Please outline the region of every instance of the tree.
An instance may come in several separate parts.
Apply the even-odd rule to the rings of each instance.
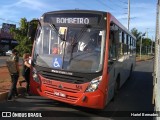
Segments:
[[[139,40],[142,34],[142,32],[140,32],[135,28],[134,27],[131,31],[131,33],[135,36],[137,40]]]
[[[134,27],[131,31],[131,32],[136,38],[137,39],[136,44],[137,49],[136,50],[137,54],[139,52],[140,44],[141,44],[140,41],[141,43],[141,38],[142,32],[140,32],[135,28]]]
[[[35,37],[36,32],[39,21],[40,20],[34,19],[29,22],[28,31],[28,35],[31,41],[33,42]]]
[[[141,42],[141,37],[142,37],[144,33],[142,35],[142,32],[140,32],[135,28],[134,27],[131,31],[132,33],[136,38],[137,39],[136,46],[137,47],[136,52],[139,53],[139,50]],[[142,53],[146,53],[145,54],[147,53],[146,49],[151,49],[151,46],[152,42],[150,38],[142,38]],[[154,45],[154,44],[153,43],[153,45]],[[153,46],[152,45],[152,47],[153,47]]]
[[[20,56],[21,56],[25,53],[27,53],[25,52],[31,53],[32,47],[32,41],[30,40],[29,39],[27,35],[28,33],[28,23],[26,18],[21,18],[20,23],[20,27],[18,28],[11,28],[11,30],[10,30],[14,37],[14,39],[18,41],[18,46],[17,44],[16,48],[19,52]]]
[[[142,44],[143,42],[143,46],[151,46],[151,39],[147,38],[144,38]]]

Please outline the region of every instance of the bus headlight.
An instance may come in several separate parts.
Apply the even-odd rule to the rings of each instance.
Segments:
[[[33,75],[33,80],[37,82],[38,83],[40,83],[40,81],[37,74],[37,70],[34,68],[33,67],[32,77]]]
[[[100,76],[96,78],[91,81],[87,89],[86,88],[86,92],[95,92],[93,91],[97,90],[99,84],[102,79],[102,76]]]

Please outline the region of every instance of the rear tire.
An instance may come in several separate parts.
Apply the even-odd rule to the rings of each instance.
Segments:
[[[133,64],[130,69],[129,78],[130,79],[132,75],[133,69]]]

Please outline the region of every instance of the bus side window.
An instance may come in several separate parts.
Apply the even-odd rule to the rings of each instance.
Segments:
[[[119,40],[118,45],[119,43],[118,48],[118,55],[120,58],[123,54],[123,50],[122,37],[122,31],[119,31]]]
[[[128,54],[127,53],[127,35],[128,34],[124,33],[124,38],[123,51],[124,55]]]
[[[125,35],[123,31],[122,33],[122,47],[121,45],[122,49],[121,47],[122,51],[122,57],[124,54],[124,48],[125,50],[124,46],[125,48],[124,43],[125,43],[125,39],[124,35]]]
[[[128,54],[131,54],[130,49],[130,38],[132,37],[128,36]]]
[[[133,39],[134,43],[134,54],[136,54],[136,43],[135,39]]]
[[[131,40],[130,46],[131,44],[131,52],[133,55],[133,39],[131,37],[130,42]]]
[[[125,36],[127,37],[126,40],[126,53],[129,54],[129,35]]]

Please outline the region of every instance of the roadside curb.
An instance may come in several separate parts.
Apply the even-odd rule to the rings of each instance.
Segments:
[[[8,99],[7,98],[9,91],[5,92],[1,92],[0,95],[0,101],[4,101]],[[25,87],[18,87],[17,90],[18,94],[22,94],[26,92],[26,91]]]

